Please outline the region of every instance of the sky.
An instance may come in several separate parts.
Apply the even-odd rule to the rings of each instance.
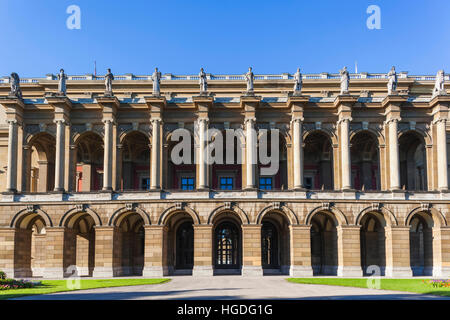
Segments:
[[[1,43],[0,50],[0,77],[16,72],[22,77],[43,77],[49,73],[57,74],[61,67],[69,74],[81,74],[94,73],[94,60],[97,66],[97,74],[104,74],[109,67],[114,74],[132,73],[138,75],[149,75],[157,66],[162,73],[183,74],[198,74],[200,67],[213,74],[243,74],[251,65],[255,74],[294,73],[299,66],[303,73],[337,72],[344,66],[354,73],[356,60],[359,72],[385,73],[395,64],[397,71],[408,71],[411,75],[434,74],[440,69],[450,70],[450,0],[347,0],[335,1],[313,0],[276,1],[258,0],[183,0],[110,1],[104,0],[0,0]],[[371,15],[366,12],[369,5],[377,5],[380,9],[381,29],[369,29],[366,22]],[[80,29],[67,29],[67,21],[72,14],[65,12],[71,4],[80,7]]]

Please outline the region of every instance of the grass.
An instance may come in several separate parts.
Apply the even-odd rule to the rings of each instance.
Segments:
[[[429,294],[443,296],[450,296],[450,288],[434,288],[430,285],[426,283],[423,283],[423,280],[427,281],[428,279],[380,279],[380,289],[387,290],[410,292],[422,294]],[[330,285],[337,286],[342,286],[364,288],[368,288],[368,279],[338,278],[288,278],[287,281],[295,283],[306,284]]]
[[[113,287],[142,285],[159,284],[170,281],[170,279],[80,279],[80,289],[72,289],[71,281],[65,280],[42,280],[40,285],[33,288],[0,290],[0,300],[31,295],[46,294],[60,292],[79,290],[90,289]]]

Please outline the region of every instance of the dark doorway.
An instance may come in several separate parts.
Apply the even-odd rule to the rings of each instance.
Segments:
[[[215,232],[215,267],[223,269],[233,269],[240,268],[240,236],[238,228],[234,223],[228,222],[222,222],[216,227]]]
[[[194,249],[194,232],[193,227],[191,222],[184,222],[178,227],[176,235],[176,269],[193,269]]]
[[[278,243],[278,233],[276,227],[272,223],[268,222],[264,222],[262,226],[261,236],[262,260],[262,267],[272,269],[279,268]]]

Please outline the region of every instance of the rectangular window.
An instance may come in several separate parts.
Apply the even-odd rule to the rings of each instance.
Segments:
[[[272,190],[273,188],[272,184],[273,180],[272,177],[261,177],[259,180],[259,188],[262,190]]]
[[[141,181],[141,189],[144,190],[150,190],[150,178],[142,178]]]
[[[195,179],[192,177],[182,177],[181,180],[181,190],[194,190],[195,188]]]
[[[233,178],[231,177],[221,177],[220,180],[220,184],[219,186],[220,190],[233,190]]]

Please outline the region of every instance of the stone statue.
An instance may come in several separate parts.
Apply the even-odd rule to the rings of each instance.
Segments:
[[[298,68],[296,73],[294,75],[294,94],[300,94],[302,89],[302,74],[300,72],[300,68]]]
[[[439,95],[446,95],[445,84],[445,75],[444,70],[439,70],[436,76],[435,85],[433,91],[433,97]]]
[[[201,68],[200,71],[199,75],[200,93],[206,93],[207,91],[207,80],[206,73],[205,73],[203,68]]]
[[[341,95],[348,94],[349,92],[349,72],[347,71],[347,67],[345,67],[341,70],[340,71],[340,77],[341,77],[340,81],[341,89],[340,93]]]
[[[107,74],[105,76],[105,95],[112,95],[112,82],[114,79],[114,77],[112,73],[111,74],[111,69],[108,68],[107,70]]]
[[[160,86],[161,72],[158,71],[158,68],[155,68],[155,70],[151,77],[151,79],[153,83],[153,95],[159,96],[160,94]]]
[[[10,95],[18,98],[22,98],[22,93],[20,87],[20,79],[17,73],[13,72],[10,77],[10,86],[11,88]]]
[[[67,76],[64,72],[64,69],[60,69],[60,73],[58,76],[58,90],[59,94],[64,95],[66,94],[66,81],[68,77]]]
[[[396,71],[394,66],[393,66],[387,76],[388,76],[388,82],[387,86],[388,90],[388,95],[396,94],[395,93],[395,92],[397,89],[397,76]]]
[[[254,79],[254,75],[251,67],[249,67],[248,71],[244,76],[247,83],[247,92],[253,92],[254,88],[253,83]]]

